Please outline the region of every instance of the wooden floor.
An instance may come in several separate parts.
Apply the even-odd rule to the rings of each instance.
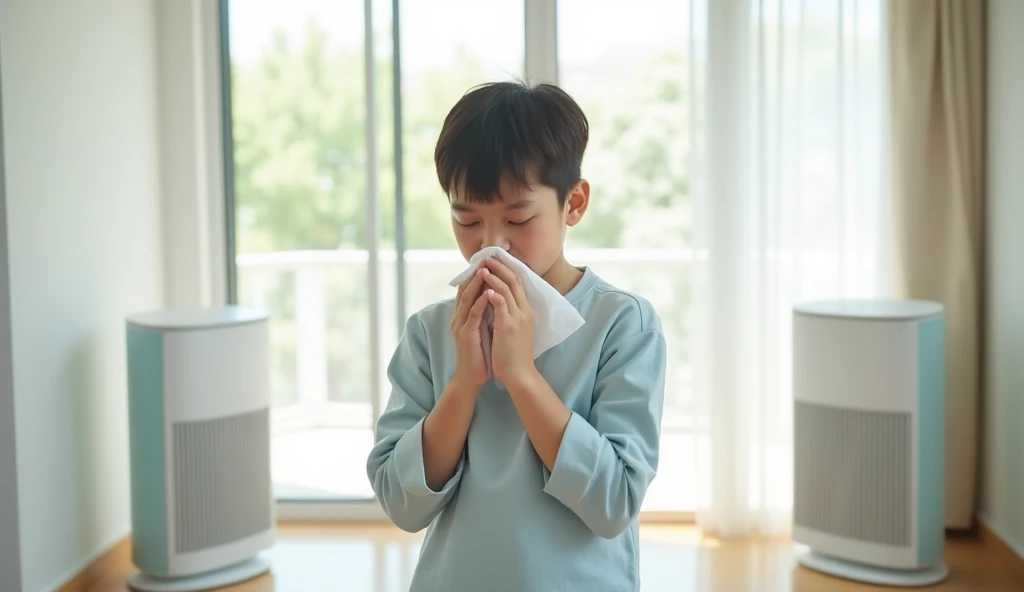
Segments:
[[[770,592],[777,591],[830,592],[879,591],[885,588],[850,583],[794,566],[794,546],[786,540],[758,540],[726,541],[703,536],[693,527],[644,525],[640,531],[643,592]],[[343,526],[281,525],[276,546],[265,554],[273,563],[272,573],[226,589],[230,592],[326,592],[336,590],[350,592],[406,592],[421,538],[387,526]],[[1024,581],[1015,578],[1010,558],[975,538],[964,535],[949,538],[945,557],[952,573],[944,583],[929,589],[939,591],[978,592],[1024,591]],[[125,582],[132,571],[127,545],[122,545],[105,575],[89,588],[89,592],[123,592],[129,590]]]

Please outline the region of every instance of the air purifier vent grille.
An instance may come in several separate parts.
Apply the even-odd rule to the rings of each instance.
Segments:
[[[882,412],[837,408],[797,401],[794,419],[795,482],[794,519],[797,524],[826,533],[861,541],[905,547],[911,545],[911,417],[909,413]]]
[[[254,412],[216,419],[173,424],[174,448],[175,550],[178,554],[189,553],[236,541],[271,528],[271,485],[269,473],[269,408]]]

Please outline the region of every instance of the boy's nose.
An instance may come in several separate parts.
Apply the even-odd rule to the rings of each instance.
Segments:
[[[485,236],[481,248],[485,248],[495,246],[502,248],[504,250],[509,250],[510,246],[506,238],[503,234],[496,234],[489,234]]]

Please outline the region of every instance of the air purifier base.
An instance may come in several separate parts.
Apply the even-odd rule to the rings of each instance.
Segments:
[[[259,555],[248,560],[217,570],[184,577],[158,577],[138,572],[129,579],[128,584],[130,588],[139,592],[195,592],[214,589],[234,584],[256,577],[270,570],[270,562]]]
[[[842,578],[871,584],[898,587],[918,587],[934,585],[946,579],[949,572],[948,567],[941,561],[931,566],[917,569],[898,569],[869,565],[845,560],[813,552],[808,551],[798,555],[798,562],[805,567],[826,574]]]

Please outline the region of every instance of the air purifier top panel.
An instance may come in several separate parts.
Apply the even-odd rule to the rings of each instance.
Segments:
[[[795,314],[814,316],[867,320],[893,321],[904,320],[917,320],[940,315],[943,311],[941,304],[929,301],[913,300],[844,300],[840,301],[831,301],[811,302],[798,305],[794,309]]]
[[[268,317],[268,312],[262,309],[237,306],[177,308],[156,311],[134,315],[127,319],[128,324],[142,328],[163,331],[188,330],[205,329],[265,321]]]

